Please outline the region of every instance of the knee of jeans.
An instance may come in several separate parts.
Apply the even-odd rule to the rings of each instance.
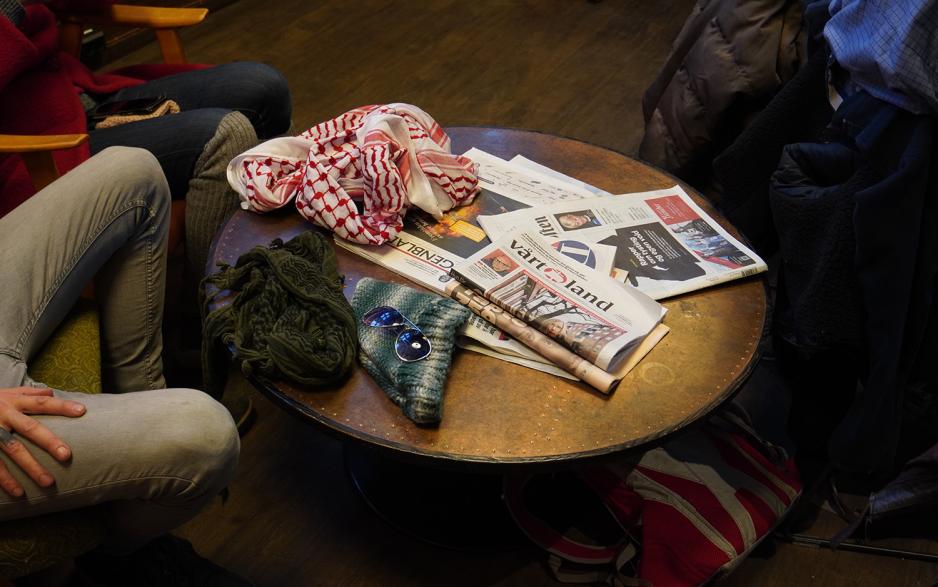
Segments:
[[[138,196],[145,193],[152,208],[156,214],[165,216],[168,211],[170,200],[170,192],[166,178],[156,157],[149,151],[141,148],[120,146],[107,147],[94,157],[106,159],[109,175],[108,179],[112,184],[122,186],[118,192],[123,196]]]
[[[255,128],[259,138],[264,139],[285,133],[289,130],[292,114],[292,100],[288,82],[278,70],[266,64],[248,61],[234,64],[238,69],[238,77],[252,89],[252,100],[261,116],[262,121],[255,121]]]
[[[167,389],[160,392],[163,396],[162,406],[166,411],[160,418],[173,424],[160,439],[165,454],[181,464],[187,463],[198,469],[191,477],[201,483],[206,491],[218,491],[230,481],[234,474],[240,451],[240,442],[237,429],[230,414],[226,408],[203,392],[190,389]]]

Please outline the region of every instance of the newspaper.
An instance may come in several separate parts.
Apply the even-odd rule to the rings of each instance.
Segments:
[[[607,275],[570,260],[537,235],[522,231],[515,231],[506,235],[451,270],[452,274],[465,288],[448,288],[449,294],[463,303],[467,288],[505,311],[523,325],[537,330],[542,336],[533,342],[544,343],[544,338],[554,341],[605,372],[615,369],[660,322],[666,311],[664,307],[632,287],[614,281]],[[595,374],[585,372],[588,368],[557,360],[555,349],[531,345],[532,340],[522,340],[543,356],[591,384]],[[516,332],[506,331],[516,337]]]
[[[570,177],[550,168],[540,164],[527,158],[522,155],[517,155],[509,161],[512,165],[539,173],[564,183],[574,185],[582,188],[590,192],[596,196],[611,196],[612,194],[595,186],[574,178]]]
[[[472,315],[459,333],[460,339],[456,342],[460,347],[479,352],[479,343],[498,355],[483,353],[492,356],[500,355],[504,360],[554,374],[558,374],[559,369],[532,349],[518,342],[478,315]],[[615,248],[606,245],[592,244],[569,239],[551,244],[553,248],[567,257],[590,268],[605,274],[611,274]],[[478,344],[472,344],[469,340],[475,340]]]
[[[595,197],[593,192],[583,187],[559,181],[540,171],[548,168],[524,169],[478,149],[471,149],[464,154],[477,163],[481,191],[472,204],[451,210],[439,221],[419,209],[410,209],[404,220],[404,228],[392,241],[381,246],[359,245],[335,237],[337,245],[439,293],[445,293],[445,285],[452,280],[448,270],[491,243],[476,219],[480,214],[490,215]],[[460,333],[461,337],[473,339],[501,354],[508,354],[545,367],[541,370],[551,371],[548,360],[489,325],[481,318],[467,323]],[[556,245],[563,253],[598,270],[611,271],[616,248],[572,238]]]
[[[551,338],[526,324],[483,297],[466,285],[453,281],[447,285],[446,294],[465,305],[478,315],[532,348],[556,365],[604,393],[611,393],[617,387],[619,378],[601,369],[567,349]],[[516,362],[510,357],[508,362]]]
[[[436,292],[443,293],[452,267],[486,246],[491,242],[475,218],[481,215],[490,216],[528,208],[594,197],[593,193],[583,188],[557,181],[536,171],[519,168],[504,160],[477,149],[471,149],[464,154],[479,165],[478,176],[481,190],[472,203],[450,210],[439,220],[427,213],[415,208],[409,210],[404,220],[403,229],[392,241],[380,246],[360,245],[336,237],[335,242],[339,246],[404,276]]]
[[[752,251],[734,238],[709,216],[677,185],[669,189],[564,202],[503,214],[499,216],[483,215],[476,219],[492,239],[519,229],[535,231],[544,239],[561,240],[575,237],[583,241],[610,245],[616,247],[615,268],[628,272],[628,282],[652,298],[661,299],[762,272],[767,269],[765,262]]]
[[[468,350],[504,361],[560,377],[576,381],[578,378],[572,374],[554,365],[539,355],[531,351],[539,359],[535,360],[520,356],[509,354],[494,350],[487,346],[467,337],[461,337],[457,342],[458,347]],[[489,323],[478,314],[473,314],[471,318],[475,318],[483,322]]]

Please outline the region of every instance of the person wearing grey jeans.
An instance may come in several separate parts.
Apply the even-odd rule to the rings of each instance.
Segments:
[[[240,446],[237,430],[226,408],[202,392],[190,389],[163,389],[161,332],[170,193],[157,159],[142,148],[108,147],[0,219],[0,281],[4,286],[0,313],[0,522],[77,508],[95,507],[105,521],[108,534],[101,550],[115,554],[130,552],[188,520],[230,482],[237,464]],[[49,389],[27,375],[29,362],[76,302],[82,289],[93,279],[100,312],[103,394],[93,395]]]

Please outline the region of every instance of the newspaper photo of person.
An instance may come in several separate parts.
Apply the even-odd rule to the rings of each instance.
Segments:
[[[679,234],[685,234],[699,236],[716,236],[718,233],[711,225],[701,218],[697,218],[684,222],[671,225],[672,232]]]
[[[557,318],[553,318],[543,322],[540,329],[543,333],[550,337],[555,339],[562,338],[562,336],[566,326],[565,322]]]
[[[515,269],[517,265],[507,254],[497,248],[496,250],[481,259],[482,263],[489,267],[498,274],[502,276],[506,275]]]
[[[556,214],[553,216],[564,231],[569,231],[600,226],[603,224],[596,218],[594,211],[589,209]]]

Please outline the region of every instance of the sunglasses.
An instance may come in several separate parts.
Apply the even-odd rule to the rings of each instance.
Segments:
[[[398,310],[389,306],[379,306],[365,313],[362,319],[364,325],[380,328],[394,328],[393,333],[397,334],[395,345],[395,351],[398,358],[403,361],[408,362],[418,361],[426,358],[431,352],[431,343],[415,324],[408,319]]]

